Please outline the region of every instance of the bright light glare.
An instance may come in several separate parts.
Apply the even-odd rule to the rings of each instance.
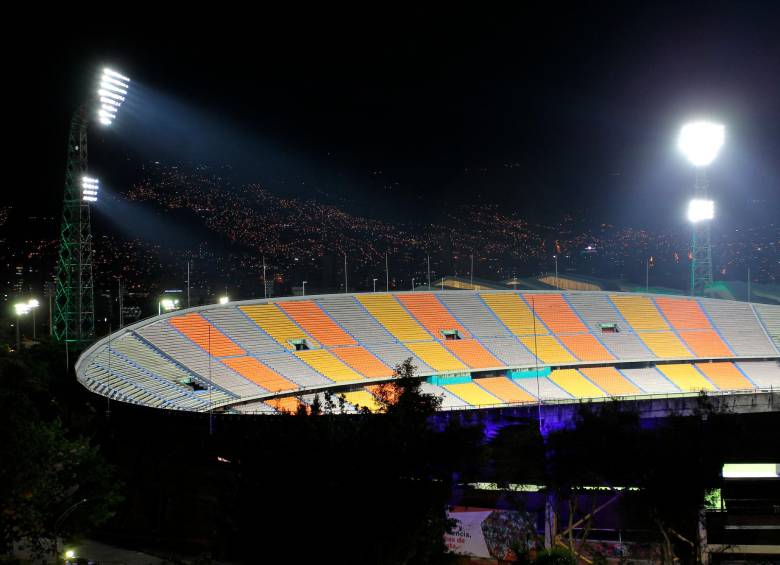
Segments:
[[[28,307],[32,309],[35,308],[37,308],[39,305],[39,301],[35,299],[30,299],[27,303]]]
[[[101,105],[97,112],[100,123],[107,126],[111,124],[116,117],[116,113],[127,95],[130,79],[119,73],[109,68],[104,68],[100,80],[97,92]]]
[[[15,312],[17,316],[23,315],[27,314],[30,310],[30,308],[29,304],[25,303],[18,303],[14,305]]]
[[[75,551],[73,550],[68,550],[65,552],[65,556],[67,559],[71,559],[75,557]]]
[[[170,299],[163,299],[160,303],[163,309],[163,310],[168,311],[174,310],[176,306],[174,300]]]
[[[711,200],[697,199],[693,199],[689,202],[688,213],[688,220],[694,223],[705,220],[710,220],[714,218],[714,202]]]
[[[227,304],[229,301],[230,300],[228,296],[222,296],[220,297],[219,298],[219,304]]]
[[[129,78],[109,68],[104,68],[103,71],[104,75],[111,76],[126,82],[130,82]]]
[[[695,167],[705,167],[712,163],[723,145],[725,137],[725,129],[723,125],[702,121],[685,124],[680,132],[678,140],[678,148]]]

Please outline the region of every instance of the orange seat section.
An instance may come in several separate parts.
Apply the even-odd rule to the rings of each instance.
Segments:
[[[680,336],[697,357],[731,357],[733,353],[714,330],[702,330],[698,331],[678,331]]]
[[[418,322],[424,326],[435,338],[440,340],[444,339],[441,330],[457,330],[461,337],[469,337],[468,333],[463,327],[438,300],[433,294],[420,292],[411,294],[397,295],[398,299]]]
[[[472,368],[477,369],[497,368],[505,365],[498,360],[476,340],[472,339],[466,339],[464,340],[447,340],[443,341],[444,346],[448,349],[467,365]]]
[[[246,355],[245,351],[226,336],[198,313],[191,313],[170,318],[169,323],[191,340],[215,357],[219,357],[239,355]]]
[[[589,379],[612,396],[622,396],[642,394],[642,391],[624,377],[613,367],[591,367],[589,368],[581,368],[580,371]]]
[[[283,310],[302,328],[324,346],[329,347],[343,345],[355,345],[356,341],[326,314],[322,310],[318,305],[311,301],[296,301],[278,302],[279,307]]]
[[[615,359],[601,344],[592,334],[588,334],[566,335],[557,335],[561,342],[579,359],[585,361],[601,361]]]
[[[711,324],[697,302],[692,299],[663,297],[655,299],[656,304],[669,322],[676,329],[711,329]]]
[[[519,387],[506,377],[487,377],[473,380],[473,382],[479,385],[492,394],[507,403],[512,403],[535,402],[537,399]]]
[[[526,300],[530,305],[533,301],[533,308],[536,314],[547,326],[554,333],[578,333],[589,331],[560,294],[529,294],[525,296]]]
[[[697,363],[696,367],[713,382],[716,386],[722,390],[751,389],[755,387],[736,367],[733,363],[727,361],[723,362]]]
[[[296,397],[284,397],[282,398],[276,398],[265,401],[265,403],[272,407],[279,412],[284,412],[292,414],[296,413],[298,409],[302,404]]]
[[[241,375],[262,387],[272,392],[295,389],[298,387],[253,357],[246,356],[244,357],[234,357],[223,359],[223,363]]]
[[[329,350],[342,361],[359,373],[368,378],[374,378],[389,377],[393,375],[393,369],[386,365],[363,347],[350,347],[336,348]]]

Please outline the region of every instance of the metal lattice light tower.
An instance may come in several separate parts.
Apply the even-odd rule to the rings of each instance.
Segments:
[[[709,199],[706,167],[713,162],[724,142],[725,129],[722,125],[706,122],[694,122],[685,125],[680,132],[678,147],[696,168],[696,177],[693,199],[689,202],[688,218],[692,225],[691,295],[695,296],[704,294],[704,289],[713,283],[713,274],[710,230],[711,221],[714,217],[714,202]]]
[[[72,118],[69,131],[62,220],[55,289],[56,296],[53,326],[53,336],[58,342],[73,343],[86,343],[94,338],[95,313],[94,308],[93,257],[90,215],[90,205],[97,201],[99,186],[98,180],[87,175],[88,169],[87,131],[90,121],[89,109],[93,103],[87,103],[78,108]],[[110,126],[127,94],[129,79],[109,69],[103,69],[96,100],[98,107],[96,114],[99,122],[105,126]]]

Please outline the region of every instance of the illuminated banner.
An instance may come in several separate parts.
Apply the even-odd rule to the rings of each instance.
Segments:
[[[533,524],[528,524],[523,515],[518,512],[486,509],[460,508],[456,507],[448,512],[448,517],[457,521],[452,533],[445,535],[445,543],[450,551],[457,554],[483,558],[492,558],[502,560],[515,560],[515,555],[511,548],[519,544],[528,545],[529,541],[527,533],[533,529]]]

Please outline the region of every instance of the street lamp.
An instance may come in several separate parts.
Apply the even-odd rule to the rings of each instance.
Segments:
[[[696,169],[696,177],[693,199],[689,202],[687,216],[692,225],[691,295],[701,294],[705,288],[713,283],[710,234],[710,222],[714,217],[714,203],[708,196],[708,184],[705,170],[716,158],[725,141],[725,129],[724,125],[703,121],[698,121],[685,124],[680,131],[678,139],[678,148]]]
[[[25,315],[29,312],[31,308],[29,303],[18,303],[14,305],[17,320],[16,325],[16,349],[18,353],[21,349],[20,340],[20,322],[21,316]]]
[[[302,296],[305,296],[305,286],[307,283],[307,281],[302,281]]]
[[[375,294],[376,290],[376,283],[378,279],[377,278],[373,278],[373,291]]]
[[[221,305],[227,304],[230,301],[229,296],[226,295],[219,297],[218,303]]]

